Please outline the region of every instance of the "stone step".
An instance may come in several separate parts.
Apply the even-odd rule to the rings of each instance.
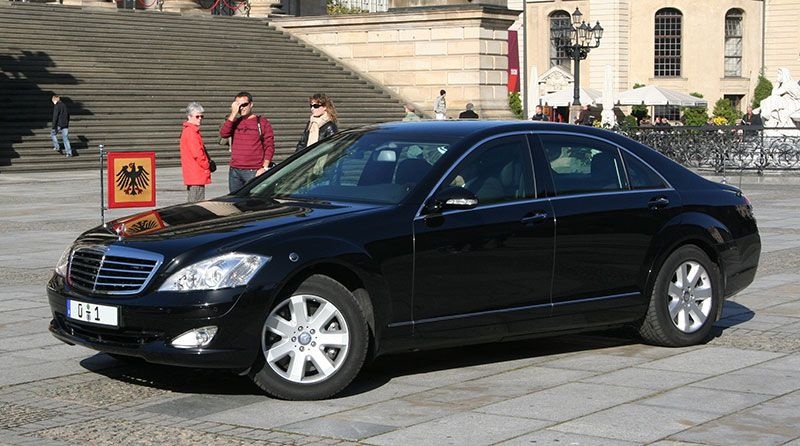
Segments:
[[[194,99],[204,105],[208,119],[202,128],[208,150],[217,161],[225,163],[229,157],[228,147],[219,145],[218,128],[227,115],[234,94],[244,89],[254,94],[257,112],[266,115],[274,126],[278,161],[291,154],[308,120],[307,96],[320,91],[332,95],[337,105],[340,129],[402,119],[402,106],[392,93],[359,77],[320,52],[275,29],[262,20],[232,17],[94,9],[48,4],[12,3],[0,8],[0,53],[4,55],[3,69],[6,74],[0,80],[0,172],[97,168],[97,145],[101,143],[114,150],[156,151],[159,166],[179,164],[178,140],[186,104]],[[63,96],[71,111],[70,138],[79,156],[67,160],[51,149],[49,120],[53,111],[48,99],[53,91]]]

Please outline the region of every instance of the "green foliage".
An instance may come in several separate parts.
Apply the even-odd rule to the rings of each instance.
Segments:
[[[632,115],[626,115],[623,119],[620,124],[620,127],[624,130],[630,130],[635,128],[638,126],[638,122],[636,117]]]
[[[648,107],[645,105],[633,105],[632,108],[631,115],[635,117],[639,121],[648,116]],[[634,83],[633,89],[641,88],[645,86],[645,84]]]
[[[768,79],[761,74],[758,79],[758,82],[755,88],[753,96],[752,105],[753,108],[759,108],[762,100],[771,95],[773,87],[772,83]]]
[[[715,104],[713,111],[713,116],[716,122],[720,122],[723,120],[717,118],[724,118],[725,122],[723,125],[736,125],[741,117],[742,116],[742,112],[734,108],[730,101],[724,98],[720,98]]]
[[[339,0],[327,0],[327,11],[328,15],[358,14],[368,12],[368,10],[356,7],[352,7],[345,5],[341,4]]]
[[[511,110],[518,119],[523,119],[523,110],[521,98],[519,92],[510,92],[508,95],[508,103]]]
[[[706,106],[699,107],[682,107],[683,124],[687,126],[700,126],[705,125],[708,120],[708,111]],[[704,98],[702,94],[694,92],[689,95],[700,98]]]

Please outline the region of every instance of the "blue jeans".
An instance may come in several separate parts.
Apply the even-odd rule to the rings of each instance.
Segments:
[[[245,183],[255,178],[257,170],[255,169],[241,169],[233,167],[230,167],[229,170],[228,180],[229,184],[229,192],[232,193],[238,190],[243,187]]]
[[[73,154],[69,140],[68,135],[68,128],[59,128],[51,130],[51,139],[53,143],[53,147],[55,151],[59,151],[60,147],[57,136],[57,133],[61,132],[62,140],[64,145],[65,155],[72,156]]]

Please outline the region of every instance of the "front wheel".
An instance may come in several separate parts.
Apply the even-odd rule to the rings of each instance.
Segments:
[[[287,297],[279,299],[264,321],[261,334],[261,352],[250,372],[251,380],[269,394],[279,398],[291,400],[313,400],[326,398],[344,389],[355,377],[361,368],[367,352],[368,334],[366,319],[353,294],[342,285],[329,277],[321,275],[314,275],[305,280]]]
[[[658,345],[678,347],[701,343],[708,337],[716,318],[722,298],[720,271],[703,250],[693,245],[687,245],[679,248],[666,259],[659,272],[654,284],[648,309],[639,331],[641,335],[646,341]]]

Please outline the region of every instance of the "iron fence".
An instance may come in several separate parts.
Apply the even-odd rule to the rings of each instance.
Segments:
[[[797,128],[777,129],[765,129],[758,127],[731,127],[715,126],[713,127],[663,127],[639,128],[629,131],[619,131],[631,138],[649,146],[676,161],[688,167],[704,169],[712,169],[716,172],[725,172],[725,170],[751,170],[761,174],[769,170],[779,170],[800,171],[800,132]]]

